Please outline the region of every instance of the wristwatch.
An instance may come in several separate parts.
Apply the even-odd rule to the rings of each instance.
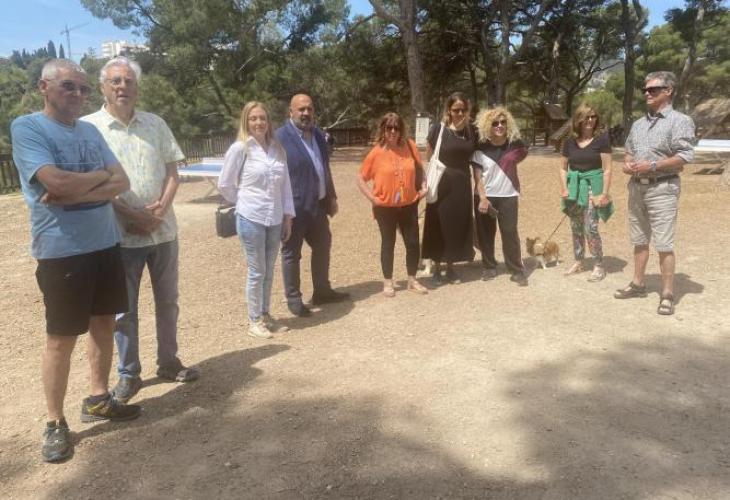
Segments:
[[[657,168],[657,162],[656,160],[652,160],[650,163],[650,169],[652,173],[655,173]]]

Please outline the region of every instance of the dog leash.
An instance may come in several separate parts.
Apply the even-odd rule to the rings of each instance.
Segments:
[[[550,235],[545,241],[546,244],[552,238],[564,221],[568,216],[568,214],[565,214],[556,227]]]

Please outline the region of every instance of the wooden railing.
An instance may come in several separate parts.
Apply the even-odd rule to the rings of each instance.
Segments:
[[[20,179],[11,154],[0,154],[0,191],[2,193],[16,190],[20,188]]]

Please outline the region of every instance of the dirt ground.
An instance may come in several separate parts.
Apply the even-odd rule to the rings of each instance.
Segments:
[[[542,271],[528,258],[530,286],[517,288],[503,272],[494,282],[480,282],[477,263],[458,266],[465,282],[439,288],[422,297],[400,290],[392,300],[380,295],[379,235],[368,206],[352,182],[365,149],[344,149],[335,153],[333,168],[341,212],[332,220],[333,244],[331,271],[334,286],[352,293],[353,301],[320,308],[310,319],[291,318],[282,300],[280,273],[276,271],[274,312],[293,329],[266,342],[245,336],[244,262],[238,240],[216,238],[213,225],[214,201],[204,180],[183,183],[176,204],[181,246],[180,351],[183,361],[200,366],[203,378],[188,385],[164,383],[155,377],[154,317],[149,282],[144,282],[140,308],[144,388],[133,401],[144,406],[144,416],[130,423],[80,424],[78,408],[88,388],[83,342],[75,350],[66,406],[76,445],[74,458],[61,465],[47,465],[39,457],[45,414],[39,368],[44,336],[43,308],[29,251],[28,215],[19,193],[0,197],[0,293],[0,402],[0,497],[18,499],[168,498],[173,499],[249,498],[476,499],[730,499],[730,396],[726,379],[730,368],[728,191],[717,191],[717,176],[698,174],[710,164],[691,165],[683,173],[677,255],[677,311],[673,317],[657,316],[658,263],[654,251],[649,267],[649,298],[624,301],[612,299],[612,291],[628,283],[633,266],[627,237],[625,177],[618,171],[612,191],[618,212],[602,229],[608,275],[601,283],[587,283],[587,274],[562,276],[572,261],[568,223],[556,233],[564,263]],[[522,165],[521,236],[547,236],[561,219],[557,195],[558,156],[539,148]],[[396,277],[405,280],[405,259],[400,241],[396,255]],[[304,292],[310,294],[308,253],[303,262]]]

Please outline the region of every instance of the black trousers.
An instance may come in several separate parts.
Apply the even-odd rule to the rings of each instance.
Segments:
[[[396,229],[400,229],[406,249],[406,266],[408,276],[415,276],[417,271],[419,258],[418,202],[404,207],[388,207],[376,206],[372,208],[381,233],[381,265],[384,279],[392,279],[393,272],[394,250],[396,238]]]
[[[519,197],[487,197],[490,203],[499,213],[496,219],[478,211],[479,197],[474,195],[474,207],[477,235],[478,240],[482,255],[482,261],[485,268],[496,268],[497,262],[495,256],[495,241],[497,226],[499,227],[505,264],[508,270],[513,273],[525,271],[521,255],[521,245],[518,230],[518,207]]]
[[[292,226],[292,232],[290,238],[282,244],[281,252],[282,258],[282,272],[287,302],[292,305],[301,304],[302,300],[300,270],[301,250],[305,240],[311,248],[311,268],[313,287],[314,292],[324,292],[331,288],[329,277],[330,254],[332,238],[329,226],[329,222],[324,201],[320,201],[315,218],[303,217],[295,217]]]

